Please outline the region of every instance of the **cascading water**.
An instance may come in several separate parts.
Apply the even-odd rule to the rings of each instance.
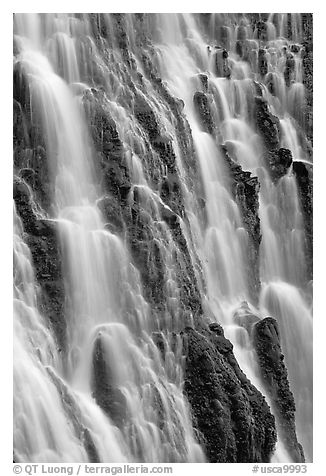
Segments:
[[[234,317],[241,306],[261,318],[269,314],[278,320],[289,380],[296,404],[297,433],[307,460],[312,460],[312,319],[305,223],[293,166],[295,162],[311,164],[310,154],[301,136],[305,96],[300,45],[303,39],[301,16],[271,15],[253,29],[249,18],[242,15],[211,15],[205,29],[195,14],[147,14],[144,21],[150,38],[136,36],[136,15],[126,15],[124,29],[110,14],[15,14],[15,73],[28,98],[26,109],[37,135],[42,136],[47,162],[40,165],[48,170],[50,203],[41,211],[34,193],[21,171],[32,168],[29,160],[16,170],[19,186],[26,189],[35,214],[39,215],[45,226],[55,225],[59,242],[63,280],[65,335],[62,349],[40,306],[42,287],[38,284],[23,225],[15,210],[15,348],[14,377],[15,461],[78,462],[90,461],[205,462],[204,448],[198,441],[184,387],[183,329],[196,323],[198,312],[194,288],[187,289],[179,283],[187,276],[198,283],[200,305],[211,321],[222,323],[242,369],[259,390],[267,395],[249,333]],[[230,157],[260,184],[258,209],[261,235],[259,267],[254,268],[247,222],[242,205],[234,195],[231,175],[225,156]],[[255,124],[253,109],[256,102],[268,104],[273,115],[279,118],[280,149],[292,152],[293,163],[281,177],[270,169],[263,134]],[[113,207],[113,183],[119,183],[118,199],[128,207],[131,223],[137,220],[142,224],[136,237]],[[275,461],[292,461],[280,434]],[[149,50],[160,81],[147,74],[146,55]],[[216,36],[229,49],[228,57],[221,45],[208,45]],[[162,154],[175,160],[162,165]],[[190,154],[199,173],[194,174]],[[176,120],[175,109],[184,119]],[[100,121],[102,133],[95,135]],[[101,398],[105,390],[108,400]]]
[[[104,224],[96,203],[97,196],[92,170],[91,147],[82,113],[67,84],[56,74],[39,42],[29,42],[29,15],[22,18],[18,15],[16,19],[17,34],[26,35],[19,38],[21,44],[20,63],[28,79],[35,110],[41,114],[47,144],[48,159],[55,171],[55,206],[62,249],[68,302],[66,312],[68,324],[67,362],[61,362],[60,366],[47,362],[49,368],[44,377],[43,386],[48,393],[48,385],[57,386],[59,394],[65,392],[70,403],[77,406],[69,411],[83,415],[96,453],[100,461],[119,461],[140,459],[144,461],[202,461],[203,456],[199,446],[195,443],[188,410],[182,395],[178,361],[174,362],[175,379],[170,379],[160,363],[158,350],[150,338],[150,330],[156,325],[149,322],[148,306],[142,297],[139,276],[122,241],[104,228]],[[96,407],[92,393],[94,347],[99,352],[123,402],[125,415],[120,418],[128,421],[119,429]],[[52,458],[51,451],[59,461],[69,459],[87,461],[87,454],[80,449],[77,455],[62,453],[52,437],[51,423],[40,428],[40,446],[29,453],[29,446],[34,438],[34,428],[24,426],[25,433],[16,448],[16,457],[21,460]],[[61,36],[66,36],[66,20],[53,18],[50,27]],[[66,50],[68,70],[76,55],[73,46],[67,41],[59,44]],[[39,412],[37,399],[46,397],[41,393],[31,404],[35,413]],[[72,443],[78,435],[70,435]],[[37,18],[30,24],[37,25]],[[14,411],[19,415],[19,407]],[[112,443],[104,443],[112,438]],[[63,413],[61,420],[67,418]]]
[[[203,238],[203,260],[208,289],[208,302],[216,318],[224,324],[232,342],[237,343],[237,334],[244,331],[235,327],[230,310],[241,299],[250,300],[245,278],[246,233],[241,222],[240,214],[228,191],[226,174],[223,168],[223,161],[210,134],[199,131],[192,100],[196,87],[191,82],[196,74],[204,70],[211,82],[213,97],[212,109],[219,121],[223,141],[232,155],[244,168],[258,175],[261,184],[260,201],[260,214],[262,233],[261,256],[261,278],[263,285],[260,306],[263,312],[278,318],[291,382],[297,405],[297,430],[306,450],[306,457],[311,458],[312,419],[312,322],[307,295],[307,275],[304,242],[303,218],[299,203],[295,177],[290,172],[275,186],[262,159],[263,149],[260,138],[251,126],[250,107],[254,102],[253,79],[260,79],[256,64],[241,61],[235,51],[235,32],[229,27],[232,71],[232,79],[214,78],[214,66],[206,50],[206,45],[199,35],[191,17],[183,19],[187,24],[187,37],[197,55],[189,58],[188,50],[183,37],[170,42],[169,31],[163,31],[164,43],[159,48],[162,76],[168,81],[176,95],[185,101],[187,116],[191,125],[201,167],[207,200],[208,227]],[[310,161],[308,155],[304,153],[298,139],[298,134],[290,115],[293,98],[292,90],[302,85],[300,54],[296,54],[295,59],[299,66],[295,69],[293,83],[287,92],[284,83],[284,56],[281,49],[289,43],[284,39],[276,40],[274,29],[267,37],[267,52],[277,58],[268,64],[268,74],[273,75],[274,82],[281,84],[279,97],[272,96],[267,89],[263,91],[275,114],[274,103],[280,108],[282,133],[281,144],[291,150],[294,160]],[[246,349],[237,348],[237,357],[251,377],[257,380],[252,373],[253,362],[246,363]],[[254,39],[256,33],[246,26],[247,40],[253,42],[258,51],[260,41]],[[302,355],[303,364],[298,366],[298,354]]]

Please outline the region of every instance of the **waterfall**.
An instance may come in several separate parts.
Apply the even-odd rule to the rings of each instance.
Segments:
[[[271,315],[277,322],[290,386],[296,406],[296,431],[307,461],[312,461],[312,315],[310,238],[297,170],[310,171],[312,163],[305,112],[307,106],[304,81],[302,17],[298,14],[274,14],[254,20],[239,14],[60,14],[14,14],[14,69],[15,145],[14,270],[14,459],[19,462],[207,462],[205,438],[201,438],[187,394],[187,330],[220,323],[232,345],[237,362],[254,387],[263,394],[275,417],[278,442],[272,461],[294,462],[278,411],[260,369],[251,327],[243,324],[243,316],[254,316],[254,324]]]

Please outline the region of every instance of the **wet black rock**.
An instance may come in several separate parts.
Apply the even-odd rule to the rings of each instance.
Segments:
[[[255,96],[255,116],[256,126],[258,130],[261,134],[264,142],[264,144],[267,150],[274,150],[275,148],[279,148],[280,140],[279,131],[280,127],[279,123],[279,119],[275,116],[269,111],[268,103],[260,96]]]
[[[117,386],[113,375],[106,358],[104,347],[100,334],[94,343],[93,358],[93,367],[92,380],[93,395],[97,403],[100,407],[119,428],[122,428],[127,419],[127,411],[125,397]]]
[[[312,279],[313,255],[313,166],[309,164],[301,162],[293,162],[293,171],[296,177],[301,205],[304,217],[304,222],[306,238],[307,260],[310,279]]]
[[[292,44],[290,47],[290,51],[293,53],[299,53],[301,49],[301,45],[297,44]]]
[[[267,74],[268,70],[268,63],[266,57],[266,52],[264,49],[260,48],[258,52],[258,70],[261,76],[262,77],[263,77]]]
[[[252,176],[251,172],[243,171],[240,165],[233,160],[229,155],[225,146],[220,147],[231,176],[231,191],[242,212],[242,218],[247,232],[249,236],[249,243],[247,261],[247,271],[251,297],[253,302],[257,302],[260,287],[259,272],[259,249],[262,236],[261,235],[259,212],[259,193],[260,185],[257,177]]]
[[[159,155],[162,162],[167,168],[168,171],[173,174],[176,172],[176,158],[174,148],[171,139],[163,135],[158,134],[152,139],[151,143],[154,149]]]
[[[214,132],[214,122],[212,118],[212,114],[210,109],[209,98],[207,94],[197,91],[194,95],[193,100],[196,111],[203,131],[207,132],[211,134]]]
[[[287,173],[292,163],[292,154],[290,150],[285,148],[281,148],[272,152],[271,150],[265,152],[264,157],[269,169],[272,178],[275,183],[283,176]]]
[[[185,371],[185,383],[184,390],[191,406],[195,428],[201,433],[201,437],[207,457],[210,462],[268,462],[274,450],[276,440],[275,421],[264,398],[260,393],[249,381],[241,370],[234,356],[232,344],[224,336],[223,329],[217,324],[212,324],[209,329],[195,330],[189,327],[185,329],[183,336],[186,354]]]
[[[154,140],[160,133],[159,125],[158,124],[158,120],[152,108],[145,98],[138,94],[135,98],[134,109],[134,113],[136,118],[145,131],[148,133],[150,140]]]
[[[269,397],[271,400],[272,408],[276,417],[278,432],[294,463],[304,462],[304,456],[302,447],[297,440],[295,424],[295,402],[289,384],[288,377],[280,342],[280,336],[277,321],[270,317],[268,317],[255,324],[253,331],[253,341],[257,354],[263,382]]]

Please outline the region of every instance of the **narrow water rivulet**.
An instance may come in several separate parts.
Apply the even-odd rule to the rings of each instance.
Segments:
[[[14,461],[25,462],[312,462],[312,125],[311,121],[312,17],[304,14],[14,14]]]

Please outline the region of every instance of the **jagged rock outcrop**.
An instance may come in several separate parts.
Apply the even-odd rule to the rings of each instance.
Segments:
[[[304,218],[304,224],[306,236],[307,260],[310,276],[312,279],[313,253],[313,166],[307,163],[299,162],[293,162],[293,171],[296,177],[299,193],[300,200]]]
[[[94,398],[99,406],[120,429],[123,426],[126,420],[127,414],[126,402],[124,396],[115,383],[113,375],[106,358],[100,334],[95,341],[93,351],[93,371],[92,375],[93,379],[92,384]]]
[[[262,379],[271,402],[278,425],[278,430],[287,450],[294,462],[304,462],[304,456],[302,446],[297,442],[295,423],[295,404],[292,392],[291,392],[287,375],[287,370],[284,361],[284,356],[281,348],[279,331],[277,321],[270,317],[268,317],[255,323],[252,333],[254,345],[256,350],[261,371]]]
[[[244,224],[249,236],[250,243],[248,248],[247,271],[249,278],[250,291],[253,302],[257,302],[260,287],[259,274],[259,249],[262,236],[261,235],[259,212],[259,191],[260,185],[257,177],[252,176],[250,172],[242,170],[241,166],[234,161],[229,155],[225,146],[220,146],[227,165],[230,171],[232,181],[231,184],[231,190],[234,198],[240,207]]]
[[[287,173],[292,163],[292,154],[290,150],[285,148],[281,148],[277,150],[267,150],[264,155],[265,160],[267,163],[273,181],[276,182]]]
[[[280,140],[279,133],[279,119],[275,116],[270,113],[267,102],[260,96],[256,96],[255,99],[255,116],[256,126],[262,137],[264,141],[264,144],[267,150],[273,150],[279,147]]]
[[[209,99],[206,93],[197,91],[194,95],[193,100],[196,111],[202,127],[203,131],[207,132],[211,134],[214,132],[215,128],[210,109]]]
[[[274,419],[264,398],[261,394],[249,381],[241,370],[234,356],[231,343],[224,336],[222,328],[217,324],[213,324],[206,328],[196,329],[186,328],[183,335],[186,350],[185,377],[184,391],[191,405],[195,426],[201,435],[209,462],[269,462],[276,442],[276,435]]]
[[[292,155],[290,150],[280,147],[280,120],[270,112],[267,102],[263,98],[263,97],[259,95],[255,97],[255,121],[257,129],[260,133],[263,140],[265,149],[264,154],[265,162],[269,169],[270,174],[273,181],[276,182],[287,173],[292,163]]]

